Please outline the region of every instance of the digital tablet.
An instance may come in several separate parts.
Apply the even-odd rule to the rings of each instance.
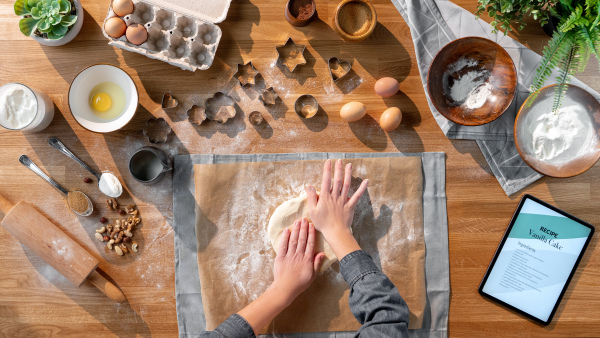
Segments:
[[[480,294],[504,305],[532,319],[545,325],[549,324],[571,280],[595,230],[593,226],[550,205],[530,195],[525,195],[520,202],[512,219],[479,287]]]

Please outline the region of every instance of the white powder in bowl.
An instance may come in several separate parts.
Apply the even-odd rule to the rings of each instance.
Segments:
[[[6,87],[0,97],[0,124],[7,128],[18,130],[26,127],[33,121],[36,116],[37,110],[37,102],[33,93],[25,86],[18,84],[12,84]]]
[[[492,93],[492,87],[489,83],[485,83],[473,89],[469,94],[465,102],[465,106],[469,109],[475,109],[479,108],[483,106],[487,100],[488,96]]]
[[[482,107],[491,93],[492,87],[487,83],[489,75],[489,71],[478,66],[479,62],[473,59],[462,58],[449,65],[443,76],[444,87],[443,88],[446,95],[454,104],[463,105],[468,109],[476,109]]]
[[[121,184],[118,179],[114,174],[106,172],[102,174],[99,182],[99,187],[102,193],[110,197],[115,197],[113,198],[119,197],[122,193],[123,189]]]

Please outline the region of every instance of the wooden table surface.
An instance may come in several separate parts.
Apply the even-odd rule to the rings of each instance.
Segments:
[[[158,146],[169,154],[312,152],[330,151],[347,152],[445,152],[447,156],[447,196],[450,254],[451,297],[449,331],[452,336],[600,336],[600,262],[597,235],[592,242],[551,325],[543,328],[478,296],[477,288],[521,195],[528,192],[594,224],[598,221],[600,196],[599,165],[577,177],[566,179],[543,178],[515,196],[507,197],[492,174],[475,142],[446,139],[428,109],[417,66],[409,29],[394,6],[386,0],[374,0],[380,22],[371,39],[358,43],[343,43],[332,30],[330,21],[337,1],[318,1],[319,20],[304,28],[294,28],[283,19],[284,1],[233,1],[226,20],[221,25],[223,36],[212,67],[207,71],[188,72],[135,53],[121,51],[109,46],[100,29],[110,1],[84,0],[85,22],[77,39],[63,47],[43,47],[20,33],[11,0],[0,0],[0,84],[18,81],[48,93],[56,104],[56,115],[50,127],[36,135],[0,130],[0,193],[13,201],[27,200],[100,260],[100,268],[124,291],[129,303],[117,306],[93,287],[76,288],[0,227],[0,336],[12,337],[151,336],[176,336],[178,331],[175,304],[171,176],[151,187],[134,182],[127,169],[127,160],[134,150],[148,144],[141,131],[149,117],[164,117],[175,131],[167,143]],[[68,85],[80,70],[97,62],[118,65],[132,75],[140,90],[140,107],[134,119],[122,130],[104,135],[87,132],[74,121],[67,104]],[[56,136],[93,168],[115,172],[126,184],[122,204],[134,202],[140,207],[144,225],[135,233],[142,251],[121,258],[93,238],[101,216],[112,217],[95,185],[82,183],[88,173],[45,143],[49,136]],[[201,102],[217,91],[231,92],[238,104],[238,117],[226,124],[209,123],[195,128],[185,120],[185,109],[165,114],[160,107],[161,96],[168,91],[180,99],[183,106]],[[81,188],[94,202],[97,210],[89,218],[79,218],[70,213],[61,194],[18,163],[20,154],[27,154],[58,182],[70,188]],[[274,85],[284,101],[269,112],[259,103],[255,89],[241,89],[231,77],[238,63],[252,61],[269,86]],[[276,56],[275,48],[290,36],[298,43],[307,44],[306,58],[308,63],[289,78],[274,63]],[[337,88],[328,79],[326,59],[335,56],[352,62],[355,75],[348,85]],[[311,120],[303,121],[292,111],[295,98],[304,93],[314,94],[324,111]],[[340,120],[337,112],[345,102],[360,100],[368,106],[369,116],[351,125]],[[512,36],[539,53],[548,40],[536,23],[531,22],[527,29]],[[382,111],[396,105],[405,113],[400,129],[390,133],[382,132],[377,123]],[[401,80],[400,94],[385,100],[372,93],[375,80],[386,75]],[[255,109],[262,111],[269,126],[257,129],[248,123],[246,116]],[[596,70],[580,77],[598,91],[600,87]],[[472,12],[478,6],[475,0],[461,0],[455,2]],[[589,69],[597,67],[592,58]]]

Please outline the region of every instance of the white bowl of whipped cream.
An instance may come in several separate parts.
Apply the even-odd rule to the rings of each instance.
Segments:
[[[531,97],[523,103],[515,120],[514,137],[517,149],[526,163],[535,170],[546,175],[556,177],[571,177],[582,173],[592,167],[600,157],[600,104],[590,93],[579,87],[571,85],[567,85],[561,105],[555,110],[554,103],[556,92],[556,85],[551,85],[543,88],[530,104]]]

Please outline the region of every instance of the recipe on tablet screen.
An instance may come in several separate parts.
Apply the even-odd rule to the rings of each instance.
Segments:
[[[528,198],[517,217],[482,291],[533,316],[544,320],[548,319],[586,242],[591,230],[575,221],[560,214]]]

